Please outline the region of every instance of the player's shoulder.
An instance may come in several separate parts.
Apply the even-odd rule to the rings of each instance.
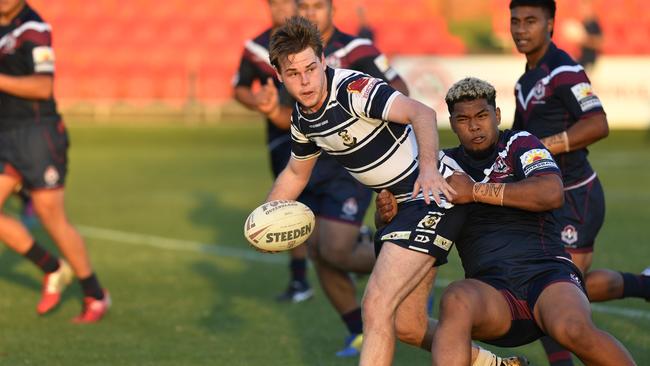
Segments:
[[[268,50],[270,44],[270,40],[272,32],[272,28],[268,28],[261,33],[252,38],[245,41],[245,45],[247,46],[251,44],[252,44],[263,47]]]
[[[543,146],[537,137],[526,131],[512,130],[503,130],[499,138],[499,147],[502,155],[510,155],[523,150],[537,149]]]
[[[567,73],[574,74],[579,73],[584,73],[584,68],[580,65],[565,51],[559,48],[552,43],[549,47],[549,54],[546,58],[546,68],[551,77],[554,77],[560,74]]]
[[[350,69],[336,68],[327,70],[333,70],[333,85],[337,92],[337,93],[344,92],[350,93],[351,92],[360,92],[367,87],[369,83],[373,82],[373,80],[380,81],[362,72]]]
[[[357,58],[379,54],[380,52],[375,45],[372,40],[366,38],[362,38],[342,32],[337,29],[333,41],[337,50],[333,53],[340,58],[346,57],[351,58]]]
[[[44,19],[40,16],[40,14],[33,9],[33,8],[26,4],[25,8],[21,14],[19,15],[21,19],[22,23],[30,22],[45,23],[46,23]]]

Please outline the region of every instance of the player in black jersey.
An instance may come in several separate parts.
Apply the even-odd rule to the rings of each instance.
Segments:
[[[4,213],[0,213],[0,240],[39,266],[45,273],[42,296],[37,308],[38,314],[46,314],[60,302],[61,293],[75,275],[79,278],[84,295],[84,307],[82,313],[73,320],[84,323],[98,321],[104,316],[110,305],[109,295],[101,286],[91,267],[83,239],[68,220],[64,208],[64,185],[67,168],[68,139],[66,129],[57,110],[53,94],[54,54],[51,45],[51,28],[24,0],[2,0],[0,4],[0,207],[17,187],[30,191],[34,208],[44,227],[70,264],[60,260],[40,246],[21,223]]]
[[[268,50],[270,38],[273,29],[283,24],[286,19],[296,14],[296,0],[269,0],[269,7],[271,15],[272,27],[268,29],[253,39],[246,42],[238,71],[234,81],[234,98],[248,108],[259,112],[266,117],[266,133],[272,173],[275,178],[286,165],[290,154],[290,140],[289,131],[291,107],[293,102],[280,86],[279,82],[275,77],[275,73],[268,60]],[[307,300],[313,296],[313,291],[307,280],[307,246],[300,246],[290,251],[290,257],[289,268],[291,277],[287,289],[277,299],[281,301],[301,302]],[[255,82],[261,84],[255,89]]]
[[[508,347],[522,345],[548,334],[573,351],[587,364],[621,365],[634,364],[628,353],[614,338],[595,328],[590,318],[590,310],[577,267],[571,262],[559,241],[552,236],[555,221],[549,210],[561,206],[563,199],[560,172],[549,151],[530,133],[515,131],[499,131],[500,112],[495,103],[496,91],[486,82],[469,77],[452,86],[447,95],[451,124],[461,143],[461,147],[445,150],[441,162],[451,159],[456,162],[458,170],[447,179],[457,192],[451,201],[467,208],[467,219],[456,243],[467,279],[455,282],[448,287],[442,297],[439,322],[434,334],[432,351],[435,365],[469,365],[469,345],[472,338],[496,345]],[[385,220],[390,219],[391,205],[380,202],[379,206]]]
[[[554,236],[562,242],[585,277],[585,284],[590,301],[594,302],[629,297],[639,297],[650,301],[650,276],[602,269],[590,271],[596,237],[604,221],[605,213],[605,200],[601,183],[587,159],[588,152],[587,147],[608,135],[608,122],[601,102],[594,92],[584,69],[562,50],[558,49],[552,41],[556,5],[554,0],[514,0],[510,2],[511,16],[511,34],[519,52],[525,54],[527,59],[526,70],[518,81],[515,89],[516,107],[514,129],[529,131],[541,140],[553,154],[562,172],[564,185],[564,206],[552,212],[560,224],[556,229]],[[571,356],[545,337],[543,343],[552,365],[557,366],[572,365]]]

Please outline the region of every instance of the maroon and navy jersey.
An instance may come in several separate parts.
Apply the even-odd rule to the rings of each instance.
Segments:
[[[54,54],[51,42],[51,27],[32,9],[26,4],[20,13],[6,26],[0,26],[0,74],[15,76],[25,76],[37,74],[54,75]],[[42,122],[56,122],[60,120],[53,97],[48,100],[32,100],[19,97],[0,91],[0,128],[9,128],[29,125]]]
[[[528,264],[551,260],[566,261],[568,257],[561,244],[553,235],[556,224],[549,212],[531,212],[515,208],[476,203],[469,205],[468,218],[457,242],[457,246],[467,278],[488,275],[496,275],[508,278],[516,278],[522,274]],[[450,158],[477,182],[490,183],[513,183],[532,177],[551,174],[560,176],[560,172],[551,154],[536,137],[527,132],[506,130],[500,133],[498,144],[491,155],[481,160],[470,157],[461,146],[445,150],[441,160],[442,165]]]
[[[535,68],[526,71],[517,82],[515,89],[516,109],[513,129],[527,131],[541,139],[565,131],[581,119],[604,112],[600,99],[594,94],[591,84],[582,66],[578,65],[569,55],[551,43],[546,53]],[[555,156],[562,173],[565,186],[569,186],[590,178],[594,173],[587,159],[588,150],[584,148]]]
[[[386,57],[376,48],[371,40],[344,33],[335,28],[333,35],[325,46],[324,51],[326,62],[330,67],[337,68],[349,69],[362,72],[371,76],[385,81],[390,82],[399,77],[395,70],[391,68]]]
[[[269,56],[270,37],[273,29],[269,29],[253,39],[246,41],[238,70],[236,74],[233,82],[235,86],[241,86],[250,87],[257,81],[265,85],[268,78],[272,78],[278,90],[281,104],[291,106],[293,102],[280,82],[277,78],[274,69],[270,63]],[[267,119],[267,142],[270,150],[272,151],[279,146],[290,141],[288,130],[279,128]]]

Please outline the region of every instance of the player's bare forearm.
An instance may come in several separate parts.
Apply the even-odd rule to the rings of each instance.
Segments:
[[[11,76],[3,74],[0,74],[0,91],[20,98],[39,100],[47,100],[51,98],[53,93],[53,77],[50,75],[43,75]]]
[[[531,177],[519,182],[509,183],[474,183],[472,191],[472,201],[523,209],[522,210],[537,212],[546,211],[562,207],[564,201],[563,186],[561,178],[557,175],[553,174]]]
[[[566,131],[541,139],[542,143],[547,147],[552,154],[556,155],[584,148],[608,136],[609,130],[606,114],[600,113],[580,120],[572,126]]]
[[[250,110],[257,110],[256,99],[252,91],[249,87],[243,86],[238,86],[234,88],[234,98],[240,103]]]
[[[278,105],[278,107],[274,109],[271,113],[267,114],[267,118],[277,127],[281,129],[288,130],[291,124],[291,120],[292,108],[288,107],[289,106]]]
[[[276,179],[266,201],[279,200],[296,200],[308,183],[311,173],[318,158],[314,158],[306,160],[298,160],[291,158],[287,166]]]

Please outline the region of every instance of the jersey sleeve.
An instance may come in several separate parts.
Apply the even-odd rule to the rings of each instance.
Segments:
[[[554,174],[561,176],[560,171],[552,155],[536,137],[528,133],[518,132],[522,135],[516,139],[513,143],[510,150],[512,155],[511,159],[515,168],[515,172],[519,179],[523,179],[535,176],[539,176],[549,174]]]
[[[397,72],[391,67],[386,56],[380,52],[373,46],[365,46],[373,48],[366,55],[355,60],[351,64],[351,69],[360,71],[379,79],[390,82],[397,78],[398,76]]]
[[[350,99],[350,107],[355,116],[376,119],[387,120],[387,115],[394,100],[400,93],[388,85],[387,83],[380,79],[368,77],[362,77],[350,82],[347,86],[347,92]]]
[[[33,74],[41,74],[50,75],[54,74],[55,68],[55,56],[51,41],[51,32],[47,29],[30,29],[22,34],[20,37],[21,44],[20,51],[24,56],[29,68]]]
[[[303,134],[298,127],[294,122],[294,118],[292,115],[291,128],[291,136],[292,140],[291,151],[292,157],[298,160],[307,160],[311,159],[316,158],[321,154],[321,149],[312,141],[308,139],[308,137]]]
[[[585,72],[580,70],[578,73],[566,73],[556,76],[555,81],[557,85],[555,89],[555,93],[575,121],[579,120],[593,114],[600,113],[604,113],[603,107],[601,102],[597,95],[593,92],[592,86]]]

